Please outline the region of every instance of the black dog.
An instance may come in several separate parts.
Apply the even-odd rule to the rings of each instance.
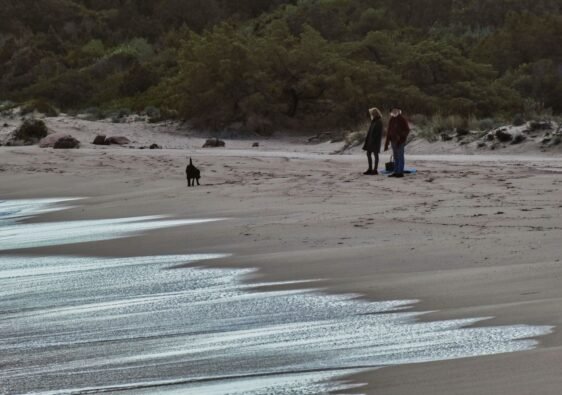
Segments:
[[[197,185],[200,185],[199,181],[200,177],[200,170],[195,167],[192,162],[192,161],[191,157],[190,160],[189,164],[186,168],[187,184],[188,187],[193,186],[195,186],[195,182],[197,182]]]

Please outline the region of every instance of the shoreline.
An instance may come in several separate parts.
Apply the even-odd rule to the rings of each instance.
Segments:
[[[290,280],[286,283],[278,283],[271,285],[263,284],[269,280],[261,269],[242,265],[238,268],[256,270],[255,274],[247,274],[242,279],[250,292],[259,292],[293,290],[309,290],[320,295],[340,295],[349,294],[349,292],[335,291],[332,285],[324,279],[306,281]],[[474,359],[502,357],[514,352],[507,352],[488,356],[473,356],[440,360],[433,362],[423,362],[391,365],[375,365],[371,367],[363,366],[357,374],[357,368],[341,368],[342,373],[350,370],[350,375],[336,376],[333,383],[346,382],[351,382],[358,392],[365,388],[361,382],[368,381],[376,374],[382,374],[390,368],[402,368],[409,369],[419,365],[434,364],[438,366],[445,363],[469,361]],[[403,312],[415,315],[414,321],[420,323],[434,323],[441,320],[466,319],[470,320],[477,318],[460,312],[458,317],[452,317],[440,311],[424,311],[418,307],[424,302],[420,300],[409,300],[407,307]],[[497,317],[481,317],[477,322],[461,326],[465,328],[488,328],[498,325],[505,326],[520,324],[509,320],[494,323]],[[229,256],[210,258],[203,262],[196,264],[195,268],[221,268],[225,267],[232,268],[232,266],[220,264]],[[42,250],[49,247],[38,247],[30,249],[2,251],[8,255],[33,256],[37,254],[43,256]],[[515,352],[521,354],[532,352],[546,346],[545,340],[554,335],[554,326],[551,332],[536,338],[526,338],[537,342],[536,346],[529,350]],[[50,221],[57,221],[57,215],[65,212],[63,210],[43,213],[33,214],[30,221],[17,221],[27,223],[41,223],[43,216],[52,214]],[[365,294],[354,294],[354,300],[361,302],[391,302],[389,298],[376,299]],[[147,231],[139,235],[125,236],[125,240],[140,237],[149,237],[152,231]],[[172,270],[182,270],[182,268],[194,268],[193,263],[171,267]],[[57,244],[56,249],[64,249],[68,246]],[[244,260],[244,256],[232,256],[239,260]],[[356,393],[351,391],[346,389],[345,393]],[[173,252],[164,255],[174,256]],[[526,322],[525,324],[533,326],[533,323]],[[110,240],[101,240],[102,244]],[[175,386],[174,382],[166,385]],[[154,384],[146,384],[148,388]],[[336,389],[333,393],[340,393]],[[73,203],[70,199],[67,204]],[[92,244],[91,241],[84,244]],[[270,374],[276,376],[281,374]],[[59,253],[58,256],[65,255]],[[78,256],[73,254],[69,256]]]

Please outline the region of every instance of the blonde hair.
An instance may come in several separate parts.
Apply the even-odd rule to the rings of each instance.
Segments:
[[[369,113],[372,119],[374,119],[377,114],[379,118],[382,118],[382,114],[378,108],[374,107],[369,109]]]

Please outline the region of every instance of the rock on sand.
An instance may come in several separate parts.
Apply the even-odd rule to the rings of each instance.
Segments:
[[[114,136],[110,137],[107,137],[105,140],[105,144],[108,145],[125,145],[130,144],[131,141],[126,137],[122,136]]]
[[[210,138],[212,139],[207,139],[204,145],[203,144],[203,148],[210,148],[225,147],[225,143],[224,141],[217,138]]]
[[[80,142],[76,139],[70,135],[63,133],[55,133],[51,134],[44,138],[38,143],[41,148],[79,148]]]

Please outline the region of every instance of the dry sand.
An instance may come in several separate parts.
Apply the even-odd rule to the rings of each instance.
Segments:
[[[201,150],[201,138],[188,138],[163,126],[115,125],[55,118],[48,123],[62,133],[73,127],[75,136],[84,142],[93,140],[94,133],[123,128],[108,134],[130,136],[138,146],[155,142],[164,145],[164,150],[145,150],[85,145],[79,150],[0,147],[0,198],[87,197],[76,209],[43,215],[39,221],[167,214],[183,218],[227,217],[223,223],[163,230],[130,239],[29,250],[30,255],[46,253],[115,256],[126,256],[206,252],[234,254],[229,258],[211,263],[219,266],[260,268],[258,276],[270,280],[323,279],[317,284],[333,292],[354,292],[375,300],[420,299],[416,310],[431,311],[427,319],[482,317],[493,317],[484,324],[536,324],[557,326],[553,334],[540,339],[541,346],[533,351],[480,358],[386,368],[355,378],[368,383],[367,394],[562,394],[562,337],[559,329],[562,325],[562,157],[518,156],[410,156],[408,164],[416,166],[419,174],[400,179],[361,175],[365,165],[363,155],[328,156],[338,145],[330,144],[307,146],[282,140],[263,140],[259,149],[250,148],[252,140],[227,141],[227,149]],[[192,156],[203,172],[202,187],[187,189],[183,173],[187,156]]]

